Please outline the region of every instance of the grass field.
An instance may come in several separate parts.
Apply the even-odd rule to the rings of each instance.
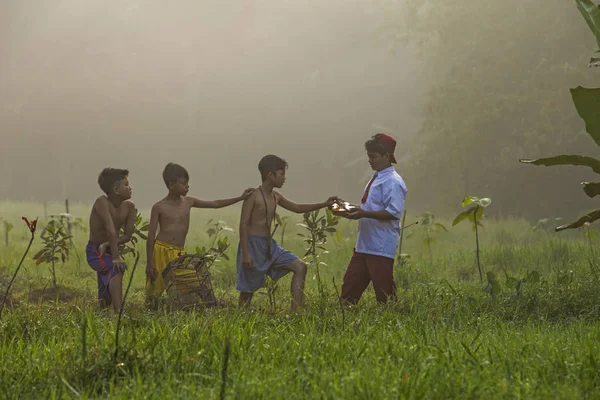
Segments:
[[[320,303],[313,269],[309,269],[305,309],[298,315],[289,314],[289,276],[278,282],[276,311],[272,310],[265,296],[257,295],[250,311],[236,310],[235,271],[236,233],[228,233],[234,245],[229,250],[230,261],[216,264],[212,271],[216,294],[224,300],[225,307],[191,313],[144,310],[143,299],[145,256],[141,257],[125,309],[118,360],[114,361],[116,318],[109,313],[95,311],[95,275],[85,262],[84,248],[88,232],[75,231],[76,253],[57,267],[59,288],[54,290],[47,265],[36,266],[31,258],[42,244],[37,238],[11,292],[10,303],[0,322],[0,398],[240,398],[312,398],[361,399],[418,398],[600,398],[600,301],[598,269],[595,262],[597,239],[586,240],[582,231],[557,234],[543,230],[531,231],[531,224],[523,220],[484,221],[481,239],[484,282],[480,284],[475,259],[475,237],[468,225],[450,228],[450,221],[441,219],[451,232],[438,235],[431,256],[423,245],[420,228],[411,228],[415,234],[404,242],[403,253],[411,254],[408,265],[396,264],[395,275],[399,291],[397,301],[384,306],[377,305],[370,287],[357,307],[339,309],[333,277],[338,290],[355,241],[355,222],[341,221],[340,234],[329,239],[321,273],[327,285],[327,299]],[[30,236],[20,216],[44,216],[42,205],[30,203],[0,203],[0,216],[15,224],[7,248],[0,240],[0,288],[3,293]],[[238,207],[222,211],[194,211],[187,251],[207,242],[207,219],[221,219],[237,231]],[[298,235],[301,216],[291,216],[284,245],[297,254],[304,254],[304,246]],[[71,213],[87,220],[89,209],[83,205],[72,205]],[[490,290],[484,273],[494,271],[499,285]],[[48,205],[48,214],[62,211],[59,204]],[[418,217],[408,214],[407,224]]]

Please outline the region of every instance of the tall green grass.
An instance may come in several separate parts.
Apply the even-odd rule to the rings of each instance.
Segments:
[[[502,290],[493,294],[480,284],[476,268],[473,235],[468,226],[453,228],[434,244],[432,258],[422,245],[418,232],[404,243],[403,252],[411,255],[409,264],[395,269],[399,300],[384,306],[377,305],[369,288],[358,306],[340,310],[332,282],[335,277],[338,290],[355,241],[355,222],[342,221],[339,234],[330,239],[322,273],[329,295],[324,306],[318,304],[316,283],[310,270],[307,279],[307,304],[300,315],[289,315],[289,276],[278,282],[276,313],[271,312],[266,296],[258,295],[251,311],[236,310],[235,247],[229,250],[231,261],[218,263],[212,271],[214,288],[226,307],[187,313],[150,312],[143,307],[144,268],[138,268],[125,311],[117,363],[112,360],[115,343],[116,318],[108,312],[94,311],[96,277],[85,261],[86,232],[74,232],[81,263],[73,253],[66,264],[57,266],[59,290],[51,289],[49,269],[27,260],[12,293],[12,304],[0,322],[0,397],[5,398],[198,398],[404,398],[599,398],[600,389],[600,297],[596,262],[582,232],[560,233],[532,232],[526,220],[486,221],[481,236],[483,270],[494,272]],[[0,215],[16,224],[8,248],[0,244],[0,288],[4,287],[26,245],[28,230],[19,220],[20,215],[35,217],[35,204],[1,203]],[[194,211],[187,250],[208,241],[206,220],[217,217],[237,229],[238,208],[218,212]],[[298,216],[293,216],[286,237],[286,248],[303,255]],[[87,219],[89,208],[74,204],[71,212]],[[60,205],[49,205],[50,212],[61,212]],[[540,279],[530,278],[535,270]],[[140,266],[145,263],[143,251]]]

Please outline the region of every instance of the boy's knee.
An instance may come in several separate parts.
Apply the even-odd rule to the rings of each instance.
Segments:
[[[301,275],[306,275],[307,273],[307,264],[300,260],[297,260],[295,267],[295,272]]]

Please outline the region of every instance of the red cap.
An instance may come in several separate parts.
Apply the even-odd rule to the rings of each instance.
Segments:
[[[393,163],[397,163],[396,159],[394,155],[396,144],[396,140],[394,139],[390,136],[386,134],[382,133],[379,133],[374,136],[380,139],[380,141],[386,149],[390,154],[390,161]]]

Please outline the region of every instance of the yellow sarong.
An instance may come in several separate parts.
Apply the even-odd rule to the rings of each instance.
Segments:
[[[160,296],[166,288],[163,280],[162,273],[170,262],[178,258],[181,254],[185,254],[184,248],[182,247],[172,245],[156,240],[155,243],[153,253],[153,261],[157,271],[157,277],[152,281],[148,276],[146,282],[146,296],[149,298],[156,298]]]

